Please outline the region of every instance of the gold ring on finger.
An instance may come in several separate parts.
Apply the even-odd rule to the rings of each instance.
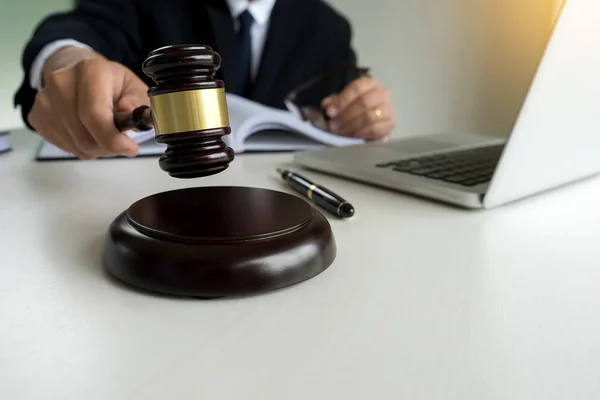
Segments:
[[[383,115],[382,111],[378,108],[377,108],[373,110],[374,114],[375,114],[376,120],[381,120],[383,116]]]

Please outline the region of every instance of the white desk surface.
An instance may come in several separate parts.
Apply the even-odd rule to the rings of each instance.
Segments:
[[[338,246],[337,260],[327,271],[312,280],[287,289],[253,297],[207,301],[164,297],[135,291],[108,278],[99,262],[104,235],[113,218],[137,199],[161,191],[193,185],[249,185],[289,191],[275,175],[274,168],[291,159],[291,154],[239,155],[226,173],[193,181],[175,180],[159,169],[156,158],[44,163],[33,162],[38,139],[28,133],[11,138],[16,151],[0,157],[0,398],[7,399],[451,399],[600,399],[600,180],[592,180],[491,211],[467,211],[313,173],[306,174],[348,198],[358,211],[351,221],[329,217]]]

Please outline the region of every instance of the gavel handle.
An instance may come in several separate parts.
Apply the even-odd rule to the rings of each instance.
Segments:
[[[114,120],[116,128],[121,132],[129,130],[148,131],[154,127],[150,106],[143,105],[138,107],[131,112],[123,113],[115,113],[115,117]]]

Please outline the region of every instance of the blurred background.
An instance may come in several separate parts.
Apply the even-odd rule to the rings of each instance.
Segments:
[[[14,130],[24,127],[20,114],[20,110],[13,107],[13,97],[23,78],[21,63],[21,56],[22,50],[37,23],[48,13],[70,9],[75,0],[0,0],[0,51],[2,55],[0,59],[0,105],[0,132]]]
[[[331,5],[348,17],[353,25],[354,45],[359,57],[359,63],[371,67],[374,75],[391,89],[398,114],[398,124],[393,136],[414,135],[443,131],[481,132],[504,136],[509,133],[541,56],[561,0],[327,0]],[[3,56],[0,60],[0,132],[23,128],[19,110],[13,109],[13,96],[22,79],[20,62],[22,47],[36,25],[47,13],[69,9],[74,0],[0,0],[2,7],[0,30],[0,47]]]

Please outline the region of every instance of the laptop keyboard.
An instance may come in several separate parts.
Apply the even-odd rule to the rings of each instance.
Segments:
[[[377,164],[378,168],[390,168],[395,171],[416,175],[460,185],[467,186],[473,186],[490,181],[503,150],[504,144],[486,147],[457,151],[455,152],[445,153]]]

